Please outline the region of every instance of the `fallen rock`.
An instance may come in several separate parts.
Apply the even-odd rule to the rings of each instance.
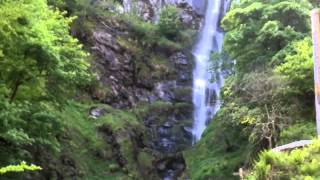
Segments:
[[[90,107],[89,113],[90,117],[94,118],[95,119],[96,119],[102,116],[106,113],[107,113],[107,110],[103,108],[97,107],[92,107],[91,109]]]

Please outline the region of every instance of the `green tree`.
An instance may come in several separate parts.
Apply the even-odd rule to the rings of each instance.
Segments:
[[[312,6],[306,1],[285,0],[287,1],[277,0],[268,2],[261,0],[247,0],[240,3],[240,5],[234,5],[232,10],[225,16],[222,22],[222,27],[227,32],[224,40],[225,44],[224,48],[228,52],[232,59],[237,61],[236,67],[239,71],[238,73],[246,72],[255,69],[265,69],[272,58],[274,56],[293,41],[302,39],[306,36],[308,36],[310,31],[309,10]]]
[[[287,48],[283,49],[283,54],[282,59],[283,63],[282,63],[275,68],[274,71],[276,74],[283,75],[289,83],[290,87],[290,91],[293,93],[302,95],[307,94],[310,96],[313,96],[313,68],[312,49],[311,38],[309,37],[302,40],[295,42],[291,43]],[[278,58],[273,58],[276,59]]]
[[[0,5],[0,117],[0,156],[1,166],[8,164],[12,164],[26,160],[34,162],[34,154],[41,152],[59,152],[61,148],[59,141],[63,129],[62,125],[62,121],[57,109],[57,102],[61,103],[67,98],[74,97],[76,89],[87,85],[90,81],[92,76],[89,70],[88,54],[82,50],[81,44],[74,38],[70,34],[70,24],[74,18],[67,18],[65,13],[58,12],[58,10],[48,6],[46,1],[42,0],[1,0]],[[5,171],[18,170],[27,170],[29,166],[25,166],[21,164],[23,166],[10,166],[1,170]],[[11,176],[6,174],[3,176]]]
[[[285,143],[294,141],[304,137],[312,137],[315,133],[315,128],[307,131],[305,129],[314,127],[314,119],[313,70],[310,25],[309,13],[313,6],[306,0],[275,0],[271,1],[259,0],[243,0],[238,3],[234,3],[222,21],[222,27],[226,32],[224,40],[224,52],[235,62],[230,69],[232,73],[226,80],[222,91],[222,106],[209,127],[216,127],[212,129],[208,129],[196,150],[190,151],[200,157],[210,156],[207,159],[213,159],[212,155],[225,157],[222,162],[235,168],[221,174],[225,167],[210,167],[204,163],[203,167],[188,167],[196,172],[193,174],[204,174],[200,171],[205,172],[208,177],[229,177],[236,168],[245,167],[250,167],[252,161],[262,151]],[[317,168],[314,163],[319,161],[306,160],[303,167],[298,164],[294,164],[295,160],[286,157],[279,163],[273,163],[268,154],[263,153],[259,162],[255,167],[253,179],[290,179],[297,172],[301,172],[310,167],[310,173],[301,173],[302,177],[318,175],[312,168]],[[212,146],[221,147],[226,147],[222,152],[210,153]],[[193,157],[186,157],[188,165],[194,166]],[[262,170],[258,166],[261,161],[265,165]],[[213,59],[222,59],[223,54]],[[213,144],[209,139],[218,139]],[[219,162],[209,166],[220,166]],[[288,162],[287,166],[281,165]],[[215,135],[211,131],[217,131]],[[301,134],[292,135],[297,132]],[[275,161],[281,156],[277,156]],[[240,132],[241,136],[236,133]]]
[[[89,64],[86,60],[86,53],[82,51],[81,46],[76,39],[72,38],[69,34],[69,26],[73,18],[65,18],[63,14],[48,7],[45,1],[41,0],[15,0],[11,1],[0,1],[0,14],[1,18],[0,23],[0,79],[10,91],[6,95],[12,103],[17,97],[30,98],[40,98],[47,97],[54,98],[61,97],[62,94],[70,94],[72,88],[86,83],[90,79],[89,70]],[[24,94],[20,96],[19,89],[23,89]]]

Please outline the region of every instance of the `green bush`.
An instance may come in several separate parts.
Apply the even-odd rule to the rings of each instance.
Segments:
[[[56,138],[62,131],[61,127],[60,120],[57,116],[53,114],[52,110],[49,104],[41,103],[43,104],[36,103],[32,104],[29,102],[9,103],[6,99],[2,99],[0,103],[0,138],[4,141],[11,144],[15,145],[16,148],[23,147],[27,145],[31,145],[35,147],[46,147],[58,151],[60,146]]]
[[[304,38],[305,39],[291,43],[288,47],[283,50],[284,52],[279,51],[284,54],[283,60],[284,62],[277,66],[274,71],[277,74],[283,75],[287,80],[290,84],[290,91],[296,94],[302,94],[313,93],[313,87],[314,89],[313,80],[313,67],[312,50],[311,37]],[[278,59],[277,57],[273,59]]]
[[[279,179],[283,180],[288,179],[320,179],[320,140],[315,140],[312,144],[302,149],[297,149],[290,152],[278,152],[268,151],[262,152],[259,156],[259,160],[255,164],[252,171],[245,179],[252,180]]]
[[[180,31],[182,27],[180,22],[177,8],[173,6],[168,6],[164,8],[161,11],[159,23],[157,25],[158,30],[159,34],[162,34],[169,39],[173,39],[177,37],[179,32]]]
[[[303,140],[309,140],[316,136],[316,128],[315,121],[303,121],[295,124],[291,125],[287,128],[283,128],[280,134],[280,142],[277,144],[279,145],[294,142],[292,141]]]

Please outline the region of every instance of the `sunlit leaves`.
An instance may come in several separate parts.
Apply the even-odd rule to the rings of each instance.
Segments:
[[[20,164],[16,165],[11,165],[4,167],[0,168],[0,175],[3,174],[10,172],[18,172],[31,171],[35,171],[43,169],[39,166],[33,165],[34,164],[29,165],[24,161],[23,160]]]
[[[15,0],[3,2],[0,7],[0,13],[1,17],[0,24],[0,47],[1,51],[0,56],[0,77],[11,91],[11,98],[14,99],[19,88],[31,89],[39,87],[39,95],[45,95],[42,93],[48,91],[55,92],[55,95],[50,98],[59,97],[59,92],[63,91],[63,87],[68,86],[68,89],[80,84],[85,84],[91,78],[88,71],[89,65],[86,59],[87,54],[82,51],[82,48],[77,41],[69,35],[69,26],[74,18],[65,18],[63,13],[51,9],[47,6],[46,1],[40,0]]]
[[[259,159],[255,164],[253,170],[250,175],[247,176],[246,179],[251,180],[278,179],[302,179],[306,180],[311,179],[318,179],[320,176],[319,170],[320,166],[320,159],[319,155],[320,149],[320,143],[317,139],[310,145],[302,149],[296,149],[290,152],[280,152],[266,151],[260,154]]]
[[[312,51],[311,38],[306,38],[306,39],[292,43],[290,51],[286,51],[286,55],[285,55],[283,63],[276,67],[274,71],[278,74],[284,75],[287,80],[290,81],[292,91],[302,94],[303,93],[313,92],[313,68]]]
[[[309,10],[311,6],[307,1],[297,1],[291,0],[283,1],[275,0],[277,1],[266,2],[261,0],[257,1],[247,0],[249,1],[244,1],[239,5],[234,7],[224,18],[222,22],[222,27],[227,31],[225,39],[225,50],[229,53],[231,57],[237,61],[236,68],[240,72],[252,69],[264,69],[267,64],[278,51],[284,48],[292,41],[302,39],[309,34]]]

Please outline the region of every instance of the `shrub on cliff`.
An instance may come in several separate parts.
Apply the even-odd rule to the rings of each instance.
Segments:
[[[179,32],[180,31],[182,27],[180,22],[177,8],[173,6],[168,6],[164,8],[163,8],[160,15],[160,19],[158,25],[157,23],[158,32],[166,37],[171,40],[177,37]]]

